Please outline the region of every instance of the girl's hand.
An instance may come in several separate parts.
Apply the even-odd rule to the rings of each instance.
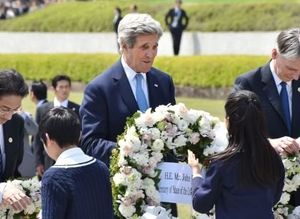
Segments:
[[[188,150],[188,163],[191,167],[192,169],[193,175],[197,175],[195,174],[199,175],[200,174],[201,164],[200,166],[199,161],[195,156],[195,155],[192,151]]]

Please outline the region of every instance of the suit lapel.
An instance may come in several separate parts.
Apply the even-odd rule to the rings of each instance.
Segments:
[[[15,140],[13,134],[12,136],[13,131],[13,127],[10,124],[6,123],[4,124],[3,125],[3,138],[5,154],[5,168],[3,174],[5,176],[9,175],[8,174],[7,171],[10,167],[9,166],[11,165],[11,161],[10,161],[12,156],[16,156],[14,154],[14,147],[11,146],[11,144],[13,144]]]
[[[147,82],[149,97],[149,104],[153,111],[160,103],[159,100],[161,100],[161,93],[159,91],[159,83],[156,77],[155,78],[155,74],[152,69],[146,74],[147,76]]]
[[[269,66],[269,63],[263,67],[262,70],[262,81],[264,85],[263,90],[265,93],[268,99],[277,112],[285,123],[285,121],[281,106],[280,98],[276,86],[275,82],[273,78],[272,73]]]
[[[118,61],[112,70],[112,77],[114,86],[116,86],[116,90],[120,93],[121,96],[123,101],[128,108],[131,114],[133,114],[139,109],[133,93],[129,83],[128,79],[122,66],[121,61]]]

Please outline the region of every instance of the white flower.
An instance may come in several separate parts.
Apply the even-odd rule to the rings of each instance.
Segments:
[[[153,127],[153,126],[156,122],[152,116],[151,117],[151,112],[149,111],[144,112],[146,113],[139,115],[141,116],[135,119],[135,123],[138,128],[149,127]]]
[[[142,215],[141,219],[171,219],[173,218],[170,212],[172,210],[168,210],[168,211],[164,208],[160,206],[146,206],[144,210],[146,212]]]
[[[298,187],[300,186],[300,174],[299,173],[295,175],[294,175],[292,179],[294,185]]]
[[[125,175],[121,173],[116,173],[113,177],[114,184],[115,183],[118,187],[118,185],[126,183],[125,182]]]
[[[281,203],[285,205],[289,203],[288,202],[290,199],[290,194],[289,194],[285,192],[283,192],[280,199],[279,203]]]
[[[126,141],[127,145],[128,145],[130,146],[126,146],[131,150],[129,151],[138,152],[141,148],[141,142],[139,138],[140,137],[138,137],[134,135],[129,134],[125,136]]]
[[[285,182],[284,186],[283,191],[290,192],[295,191],[297,190],[297,186],[294,184],[293,180],[291,180],[287,178],[285,178]]]
[[[188,113],[188,110],[186,106],[182,103],[178,103],[178,104],[173,106],[172,109],[176,112],[174,113],[182,117]]]
[[[155,140],[160,138],[160,130],[156,128],[150,128],[149,131],[152,136],[152,139]]]
[[[189,141],[193,144],[197,144],[200,140],[200,134],[195,132],[191,134],[189,138]]]
[[[293,166],[292,162],[288,159],[283,159],[283,163],[285,168],[288,169],[289,169]]]
[[[146,187],[155,186],[155,182],[150,178],[148,178],[148,177],[144,179],[143,182],[144,187]]]
[[[140,151],[140,152],[132,154],[131,158],[140,166],[146,166],[148,164],[149,156],[148,152],[146,151]]]
[[[131,143],[127,141],[126,141],[123,139],[122,139],[118,141],[118,145],[120,146],[122,153],[124,156],[128,156],[128,155],[132,154],[133,150],[133,147]]]
[[[157,139],[153,142],[152,147],[152,149],[155,151],[161,151],[164,147],[164,143],[161,139]]]
[[[212,136],[211,131],[212,133],[211,121],[208,116],[202,116],[201,120],[199,122],[199,130],[202,136],[215,137],[213,136]]]
[[[181,131],[185,131],[188,127],[188,123],[184,120],[182,120],[182,119],[178,121],[177,126],[178,124],[178,129]]]
[[[121,203],[118,209],[119,209],[120,213],[126,218],[129,218],[135,213],[136,209],[133,205],[127,206],[126,206],[122,203]]]
[[[160,197],[159,193],[154,186],[148,186],[150,187],[146,187],[145,190],[146,194],[150,200],[147,200],[151,202],[151,204],[157,205],[157,203],[158,205],[160,201]]]
[[[292,214],[288,216],[288,219],[300,219],[300,206],[298,206],[293,210]]]
[[[152,156],[149,160],[149,164],[152,159],[153,159],[155,163],[157,163],[161,161],[163,157],[163,154],[159,152],[152,152],[151,155]]]
[[[182,135],[180,135],[175,139],[173,145],[174,143],[175,147],[178,147],[185,146],[187,142],[187,138]]]
[[[276,219],[279,218],[286,218],[287,215],[288,217],[288,207],[283,207],[280,205],[276,210],[274,213],[274,215]]]
[[[216,123],[213,129],[214,135],[215,137],[212,143],[210,144],[218,148],[217,150],[216,148],[216,152],[220,152],[225,150],[225,149],[228,145],[229,142],[228,141],[227,135],[228,135],[227,129],[225,125],[225,123],[221,122],[217,122],[219,123]]]

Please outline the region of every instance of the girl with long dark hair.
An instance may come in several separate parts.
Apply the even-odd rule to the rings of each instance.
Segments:
[[[188,152],[188,160],[189,164],[192,168],[193,174],[192,186],[193,192],[193,207],[197,212],[206,213],[215,205],[216,211],[216,218],[227,219],[269,219],[274,218],[272,210],[273,206],[278,202],[281,196],[284,183],[284,168],[281,159],[269,142],[266,135],[263,112],[257,95],[249,91],[242,90],[230,94],[225,104],[226,120],[229,137],[229,144],[225,151],[213,156],[209,160],[209,166],[205,175],[201,177],[199,163],[191,151]]]

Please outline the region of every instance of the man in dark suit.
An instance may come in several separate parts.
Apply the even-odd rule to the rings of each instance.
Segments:
[[[68,100],[70,94],[71,88],[71,80],[69,76],[65,75],[56,75],[52,80],[52,85],[54,92],[55,97],[53,101],[47,102],[37,108],[36,118],[36,122],[39,124],[46,113],[51,109],[55,107],[63,107],[68,108],[75,112],[79,117],[79,105],[73,102]],[[36,171],[38,176],[42,176],[45,170],[54,164],[54,161],[49,157],[45,151],[42,143],[40,137],[36,137],[34,143],[34,149],[36,161]]]
[[[265,114],[268,136],[273,147],[280,153],[291,153],[298,152],[300,147],[300,143],[299,139],[300,135],[300,82],[299,78],[300,74],[300,28],[295,28],[283,31],[277,36],[277,48],[272,49],[272,58],[270,62],[265,65],[240,76],[235,80],[235,89],[238,90],[245,89],[255,92],[259,97],[261,101],[263,110]],[[297,195],[295,202],[296,206],[300,204],[300,196]]]
[[[160,105],[175,104],[174,84],[170,76],[151,66],[157,54],[158,42],[162,34],[162,29],[159,23],[153,19],[150,15],[144,14],[133,13],[125,16],[121,21],[119,25],[118,39],[122,56],[114,65],[90,82],[86,87],[82,104],[80,110],[80,114],[82,121],[82,141],[81,146],[86,153],[99,159],[108,165],[112,149],[115,147],[117,138],[124,130],[126,118],[131,116],[138,110],[144,111],[148,108],[154,108]]]
[[[37,109],[45,103],[47,103],[47,85],[42,81],[33,81],[33,82],[30,89],[30,98],[36,105],[36,111],[35,115],[37,115]],[[37,122],[37,119],[36,120]]]
[[[21,111],[19,112],[18,112],[22,117],[24,121],[24,151],[23,160],[19,167],[19,171],[22,176],[23,177],[27,177],[27,178],[35,176],[36,172],[35,163],[35,156],[33,150],[33,145],[34,139],[38,131],[38,125],[36,121],[31,115],[31,114],[25,111]],[[35,103],[36,107],[37,108],[38,108],[42,105],[47,102],[47,86],[44,82],[40,80],[41,81],[33,81],[30,88],[29,94],[31,101]],[[37,115],[37,111],[36,109],[35,115]]]
[[[185,11],[181,7],[182,1],[180,0],[176,0],[175,7],[169,10],[165,17],[165,22],[171,33],[173,42],[173,47],[174,55],[178,56],[180,47],[181,39],[183,31],[187,28],[189,19]]]
[[[21,116],[17,114],[17,113],[21,106],[21,101],[28,93],[28,88],[22,76],[14,70],[1,70],[0,73],[0,183],[0,204],[3,202],[12,206],[16,210],[22,210],[30,203],[29,198],[22,192],[9,183],[4,183],[5,180],[20,176],[18,172],[18,167],[22,161],[23,155],[24,122]]]
[[[300,109],[300,82],[299,78],[300,72],[300,29],[291,29],[282,32],[278,35],[277,42],[278,48],[274,48],[272,51],[272,59],[266,65],[242,75],[237,78],[235,82],[235,89],[238,90],[245,89],[255,92],[260,98],[266,119],[268,136],[276,141],[271,141],[276,150],[281,153],[283,152],[292,153],[299,150],[299,145],[295,139],[300,137]],[[286,121],[284,114],[283,106],[280,97],[282,87],[281,82],[286,82],[289,106],[289,121]]]

